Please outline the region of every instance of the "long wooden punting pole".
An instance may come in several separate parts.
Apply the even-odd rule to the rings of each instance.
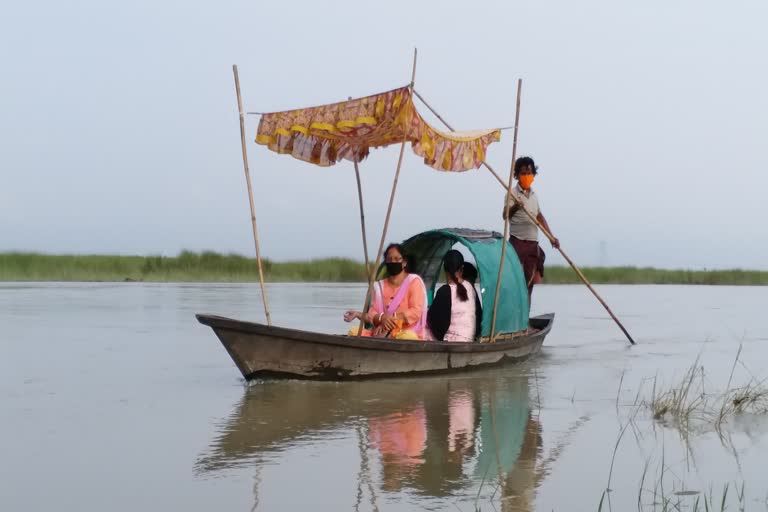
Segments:
[[[370,275],[372,271],[370,267],[365,224],[364,209],[359,168],[358,162],[354,162],[354,166],[356,178],[360,212],[362,236],[366,274],[367,280],[370,280]]]
[[[505,262],[507,244],[506,242],[509,230],[509,221],[505,215],[504,224],[504,235],[502,241],[502,245],[501,256],[495,291],[490,334],[490,341],[494,343],[496,333],[495,329],[499,294],[504,264]],[[505,200],[505,209],[509,202],[513,183],[518,133],[522,80],[518,79],[515,120],[511,162]]]
[[[271,319],[265,287],[260,252],[252,188],[247,156],[244,117],[237,65],[233,65],[233,69],[237,96],[239,115],[242,150],[244,169],[250,206],[251,217],[257,262],[259,278],[267,324],[271,326]]]
[[[364,304],[362,310],[364,314],[366,307],[371,299],[373,284],[382,255],[392,208],[402,163],[405,147],[407,140],[407,127],[403,126],[404,131],[396,170],[381,238],[376,257],[375,262],[369,273],[368,283],[368,287]],[[417,49],[414,49],[412,72],[412,78],[409,87],[411,93],[413,95],[415,78],[417,58]],[[365,321],[361,316],[357,335],[361,337]]]
[[[627,331],[605,302],[594,289],[586,277],[571,259],[567,255],[561,247],[556,248],[577,274],[583,282],[606,310],[633,346],[635,342]],[[554,236],[539,222],[537,218],[528,211],[513,194],[513,198],[523,212],[527,214],[532,221],[538,226],[551,242],[554,241]],[[443,119],[425,100],[415,89],[414,93],[424,104],[449,130],[454,131],[450,124]],[[484,161],[483,164],[491,173],[503,187],[507,188],[507,185],[488,163]]]

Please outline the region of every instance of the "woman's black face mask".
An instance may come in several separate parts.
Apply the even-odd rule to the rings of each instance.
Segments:
[[[403,262],[386,262],[385,264],[388,275],[391,276],[399,275],[403,269]]]

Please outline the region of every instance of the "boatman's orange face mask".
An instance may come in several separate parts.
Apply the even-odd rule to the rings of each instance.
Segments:
[[[534,175],[531,173],[524,173],[526,174],[521,173],[518,177],[520,187],[524,190],[529,190],[534,180]]]

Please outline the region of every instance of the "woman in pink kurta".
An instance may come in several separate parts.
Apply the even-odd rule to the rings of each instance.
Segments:
[[[387,277],[374,283],[371,305],[365,313],[352,310],[345,312],[344,319],[348,322],[361,319],[374,327],[372,331],[364,331],[362,335],[383,336],[401,339],[423,339],[426,322],[426,288],[419,275],[408,273],[408,262],[400,244],[390,244],[384,254]],[[350,331],[350,336],[358,333],[355,326]]]

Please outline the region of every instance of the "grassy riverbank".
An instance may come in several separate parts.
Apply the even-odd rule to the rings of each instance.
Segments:
[[[253,282],[258,280],[256,260],[238,255],[227,255],[210,252],[197,253],[185,251],[175,257],[147,256],[52,255],[32,253],[0,253],[0,281],[136,281],[159,282]],[[725,285],[768,285],[768,272],[736,270],[696,271],[629,267],[597,268],[582,268],[582,272],[594,283],[629,284],[702,284]],[[364,265],[357,261],[341,258],[329,258],[295,262],[275,262],[264,259],[263,266],[266,281],[273,282],[364,282]],[[563,284],[580,283],[579,278],[570,267],[546,267],[545,282],[551,284]]]
[[[737,269],[727,270],[673,270],[650,268],[626,267],[588,267],[580,269],[592,283],[611,284],[676,284],[727,285],[768,285],[768,271],[741,270]],[[544,283],[555,284],[569,284],[582,283],[576,273],[569,267],[545,267]]]
[[[31,253],[0,253],[0,281],[137,281],[160,282],[249,282],[258,280],[258,271],[255,259],[232,254],[226,255],[213,252],[196,253],[185,251],[175,257],[145,256],[59,255],[47,255]],[[264,259],[261,266],[268,281],[346,282],[364,281],[364,264],[341,257],[297,262],[274,262]]]

